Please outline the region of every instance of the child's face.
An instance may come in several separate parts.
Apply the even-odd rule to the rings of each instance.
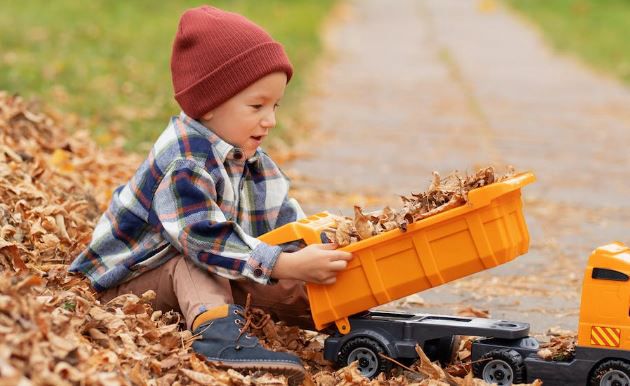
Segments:
[[[257,149],[269,132],[276,124],[275,112],[286,88],[287,78],[285,72],[275,72],[260,79],[205,115],[200,120],[202,124],[210,129],[225,141],[241,149],[246,159],[254,155]]]

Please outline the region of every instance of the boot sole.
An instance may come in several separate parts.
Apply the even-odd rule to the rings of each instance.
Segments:
[[[302,365],[285,362],[268,362],[262,361],[258,362],[254,361],[236,362],[221,360],[223,361],[218,361],[208,360],[210,362],[218,367],[225,368],[230,368],[242,370],[266,371],[274,375],[282,375],[286,376],[289,384],[293,386],[301,384],[305,377],[306,371]]]

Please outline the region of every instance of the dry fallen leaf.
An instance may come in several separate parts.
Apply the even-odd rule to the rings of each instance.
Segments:
[[[354,218],[354,226],[358,235],[361,240],[366,239],[372,237],[375,233],[375,229],[374,225],[367,216],[363,214],[360,207],[355,205],[354,208],[355,217]]]
[[[464,308],[457,311],[457,315],[462,316],[476,317],[483,318],[489,318],[490,316],[489,310],[481,310],[471,306],[469,306]]]

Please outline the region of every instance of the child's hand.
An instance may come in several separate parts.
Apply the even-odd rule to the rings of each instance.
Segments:
[[[344,251],[336,250],[337,244],[312,244],[298,251],[291,253],[281,253],[273,269],[271,276],[277,279],[295,279],[317,284],[331,284],[335,283],[337,273],[346,268],[348,262],[352,257],[351,253]]]

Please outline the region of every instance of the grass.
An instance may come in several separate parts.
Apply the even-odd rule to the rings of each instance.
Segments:
[[[626,83],[630,85],[630,1],[626,0],[507,0],[508,4],[537,24],[554,47],[560,51],[575,54],[591,65],[614,75]]]
[[[87,2],[75,0],[4,0],[0,17],[0,88],[30,98],[35,98],[67,114],[76,113],[80,118],[81,125],[89,128],[99,142],[104,144],[111,140],[111,133],[118,132],[125,136],[127,149],[144,150],[160,133],[171,115],[176,114],[179,110],[172,96],[169,61],[172,42],[180,15],[187,8],[199,5],[199,1],[175,0],[159,2],[145,0],[123,1],[95,0]],[[279,121],[299,115],[297,107],[311,63],[315,61],[320,47],[319,28],[335,0],[222,0],[211,2],[215,6],[243,14],[270,32],[273,37],[284,45],[295,67],[295,73],[285,96]],[[286,129],[281,124],[277,131],[281,137]]]

